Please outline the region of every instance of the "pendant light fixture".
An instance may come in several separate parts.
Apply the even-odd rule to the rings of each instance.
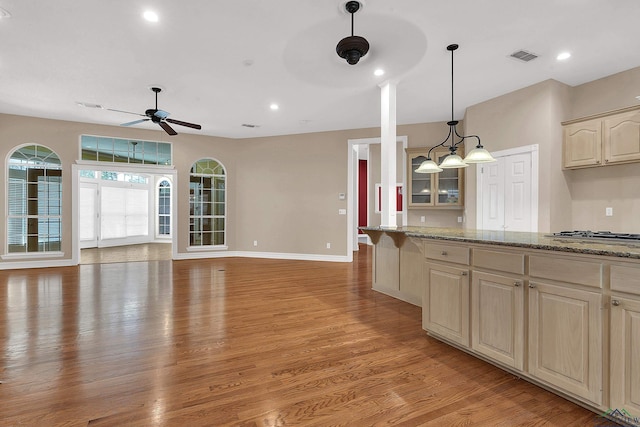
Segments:
[[[358,63],[360,59],[366,55],[369,49],[369,43],[365,38],[354,35],[354,14],[360,9],[361,5],[359,1],[348,1],[345,5],[346,11],[351,14],[351,35],[344,38],[336,45],[336,52],[341,58],[345,59],[350,65],[354,65]]]
[[[484,163],[496,161],[489,152],[481,145],[480,138],[476,135],[463,136],[458,133],[456,127],[459,121],[454,120],[453,71],[454,71],[453,52],[460,47],[456,44],[447,45],[447,50],[451,52],[451,119],[447,124],[449,127],[449,132],[445,140],[428,151],[427,159],[414,171],[418,173],[437,173],[449,168],[464,168],[473,163]],[[476,147],[463,159],[456,153],[458,145],[468,138],[474,138],[478,141]],[[438,147],[448,147],[450,154],[446,156],[439,166],[431,159],[431,152]],[[461,139],[455,142],[456,137]]]

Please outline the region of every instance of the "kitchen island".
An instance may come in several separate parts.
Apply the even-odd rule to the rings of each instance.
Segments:
[[[584,240],[557,237],[534,233],[415,227],[396,228],[364,227],[363,231],[370,236],[374,244],[373,289],[422,307],[422,326],[430,335],[602,414],[608,411],[624,417],[640,417],[640,243]]]

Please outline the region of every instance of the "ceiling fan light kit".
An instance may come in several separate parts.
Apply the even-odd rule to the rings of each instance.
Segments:
[[[427,158],[415,171],[417,173],[436,173],[440,172],[444,169],[463,168],[468,167],[469,164],[480,163],[486,163],[496,161],[486,149],[481,145],[480,138],[476,135],[471,135],[465,136],[458,133],[456,127],[459,122],[454,119],[453,73],[454,69],[454,65],[453,61],[454,51],[460,47],[456,44],[447,45],[447,50],[451,52],[451,120],[446,123],[449,127],[449,132],[444,141],[434,146],[428,151]],[[475,148],[469,152],[467,156],[463,159],[456,153],[458,145],[464,142],[468,138],[476,138],[477,144]],[[448,147],[450,153],[444,159],[439,166],[431,159],[431,152],[438,147]],[[456,137],[460,138],[456,143],[455,139]]]
[[[137,115],[147,117],[143,119],[140,119],[125,123],[122,123],[121,126],[129,126],[149,121],[157,124],[168,134],[172,136],[177,135],[177,133],[169,124],[169,123],[199,130],[201,129],[201,125],[169,118],[170,113],[158,109],[158,94],[163,90],[159,87],[154,86],[150,88],[155,94],[155,108],[146,110],[144,114],[135,113],[127,111],[112,109],[108,108],[107,110]]]
[[[354,14],[361,8],[361,3],[357,1],[348,1],[345,5],[345,10],[351,14],[351,36],[348,36],[339,41],[336,47],[336,53],[342,58],[346,60],[348,64],[353,65],[357,64],[361,58],[365,56],[369,50],[369,42],[363,37],[354,35]]]

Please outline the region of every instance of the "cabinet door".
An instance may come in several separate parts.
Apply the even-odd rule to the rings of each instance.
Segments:
[[[503,364],[519,370],[523,370],[524,328],[524,305],[522,281],[503,276],[484,273],[474,271],[472,282],[472,347],[475,351]]]
[[[409,197],[408,202],[408,207],[425,207],[434,205],[434,176],[437,175],[426,173],[416,173],[415,171],[426,159],[428,149],[423,152],[412,152],[407,150],[408,168],[408,173],[409,177],[408,182]]]
[[[435,174],[435,190],[437,194],[434,198],[434,202],[435,206],[446,207],[457,207],[463,205],[462,183],[463,179],[464,168],[456,169],[445,169],[437,174]],[[448,149],[436,149],[432,154],[436,163],[441,164],[445,157],[451,153]],[[458,148],[458,155],[464,158],[464,153]]]
[[[602,137],[602,128],[601,119],[596,119],[572,124],[564,126],[563,155],[563,164],[565,168],[571,168],[597,165],[601,163]]]
[[[633,417],[640,417],[640,301],[615,297],[612,298],[611,316],[610,357],[610,407],[620,411],[624,410]]]
[[[423,328],[463,346],[469,347],[469,281],[468,270],[442,264],[428,263],[425,266],[426,284],[423,296],[422,312],[423,316]]]
[[[539,282],[530,282],[529,303],[529,372],[536,377],[570,393],[599,405],[602,403],[602,334],[601,295],[597,293]]]
[[[604,120],[604,163],[628,162],[640,160],[640,112],[634,111],[620,114],[610,117]]]

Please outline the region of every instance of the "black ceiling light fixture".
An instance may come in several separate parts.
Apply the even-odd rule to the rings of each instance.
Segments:
[[[120,126],[130,126],[148,121],[158,124],[168,135],[177,135],[177,133],[168,123],[174,124],[200,130],[202,125],[181,121],[167,117],[171,114],[163,110],[158,109],[158,94],[163,90],[159,87],[155,87],[149,87],[155,94],[155,108],[147,109],[144,114],[108,108],[105,109],[112,111],[138,115],[146,118],[141,119],[121,124]]]
[[[345,10],[351,14],[351,35],[340,40],[336,47],[336,51],[339,56],[347,61],[350,65],[354,65],[358,63],[360,59],[366,55],[369,49],[369,42],[363,37],[354,35],[354,14],[361,8],[361,3],[357,1],[348,1],[345,5]]]
[[[487,150],[481,145],[480,138],[476,135],[463,136],[459,134],[456,127],[460,121],[454,120],[453,72],[454,68],[453,59],[454,51],[458,49],[458,44],[452,44],[447,46],[447,50],[451,52],[451,119],[447,124],[449,127],[449,132],[445,140],[428,151],[427,159],[414,171],[418,173],[435,173],[440,172],[444,169],[457,168],[463,168],[474,163],[481,163],[494,162],[495,160]],[[476,147],[468,153],[464,160],[456,153],[458,145],[464,142],[468,138],[474,138],[478,141]],[[431,159],[431,153],[435,148],[443,146],[449,148],[450,154],[446,156],[439,166]],[[461,138],[456,142],[456,137]]]

